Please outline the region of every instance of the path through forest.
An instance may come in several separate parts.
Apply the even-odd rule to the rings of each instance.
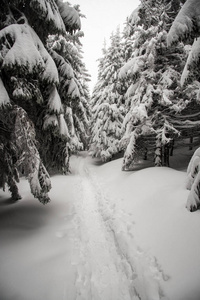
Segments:
[[[74,189],[74,213],[73,224],[76,229],[77,235],[74,239],[74,256],[71,263],[76,266],[76,300],[155,300],[160,299],[163,295],[159,284],[159,280],[162,275],[156,264],[155,259],[148,257],[135,243],[132,231],[134,224],[133,220],[121,210],[117,210],[116,206],[105,194],[93,169],[90,168],[87,158],[82,157],[78,157],[76,164],[76,186]]]
[[[30,189],[26,180],[22,179],[20,185],[23,199],[17,203],[11,205],[9,193],[0,192],[0,254],[0,300],[124,300],[151,300],[168,299],[164,296],[163,285],[164,275],[155,258],[138,247],[134,237],[135,224],[132,213],[124,210],[117,205],[118,201],[104,189],[105,180],[98,172],[99,168],[93,162],[84,152],[82,155],[72,157],[72,174],[67,176],[57,175],[52,177],[51,203],[43,207],[30,193]]]

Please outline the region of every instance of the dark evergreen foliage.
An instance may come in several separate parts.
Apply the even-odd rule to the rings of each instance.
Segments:
[[[169,47],[177,43],[180,39],[183,40],[185,44],[192,44],[192,46],[188,46],[188,57],[182,74],[181,83],[190,96],[191,97],[186,96],[185,107],[182,112],[174,122],[181,132],[184,137],[188,137],[191,144],[189,149],[192,149],[196,137],[199,146],[200,125],[199,116],[200,103],[199,76],[200,39],[200,3],[196,0],[187,0],[178,14],[171,27],[167,38]],[[189,211],[194,211],[200,208],[200,174],[199,170],[200,162],[199,156],[200,148],[198,148],[193,155],[187,169],[187,187],[190,191],[186,206]]]
[[[2,118],[2,126],[5,130],[0,132],[3,140],[1,147],[7,162],[0,172],[2,185],[9,184],[14,199],[19,198],[16,183],[19,178],[14,174],[20,173],[28,177],[32,193],[43,203],[49,202],[48,193],[50,186],[49,176],[46,170],[56,169],[65,173],[69,171],[69,158],[71,153],[77,151],[86,146],[88,124],[90,115],[88,103],[89,95],[87,84],[87,72],[80,56],[81,48],[79,40],[83,33],[79,32],[81,24],[80,19],[81,14],[78,6],[75,8],[59,0],[35,0],[25,1],[21,0],[7,1],[2,0],[0,4],[0,111]],[[63,52],[51,47],[50,39],[55,41],[56,37],[69,47]],[[72,94],[69,82],[76,80],[76,95]],[[2,135],[9,128],[10,136]],[[22,135],[26,137],[22,143],[21,139]],[[6,108],[9,113],[4,114]],[[68,67],[64,70],[63,66]],[[76,48],[75,52],[72,47]]]

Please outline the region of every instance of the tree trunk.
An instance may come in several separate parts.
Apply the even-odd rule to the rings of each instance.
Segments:
[[[192,150],[193,148],[193,137],[190,137],[190,143],[189,150]]]

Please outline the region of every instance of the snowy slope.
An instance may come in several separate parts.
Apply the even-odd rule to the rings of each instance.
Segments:
[[[52,177],[52,190],[50,194],[52,202],[46,206],[42,205],[30,195],[28,184],[23,179],[19,185],[24,199],[13,205],[9,199],[9,193],[0,192],[0,300],[81,300],[121,300],[125,299],[136,300],[155,300],[159,299],[170,300],[200,300],[200,283],[200,236],[199,232],[200,222],[200,212],[190,213],[185,208],[188,192],[185,188],[186,173],[167,168],[150,168],[133,172],[121,172],[121,159],[102,165],[97,160],[93,160],[85,154],[72,157],[72,174],[68,176],[57,175]]]
[[[170,300],[185,300],[200,299],[200,289],[199,285],[200,279],[200,259],[198,255],[200,248],[200,235],[199,231],[200,221],[200,212],[191,213],[185,208],[188,192],[185,187],[186,173],[167,168],[150,168],[131,173],[120,173],[119,170],[122,161],[118,160],[100,167],[97,171],[102,181],[102,185],[108,194],[110,199],[116,202],[119,210],[123,209],[125,213],[129,213],[134,224],[132,235],[133,234],[137,244],[152,257],[155,257],[160,269],[163,270],[164,277],[164,281],[163,289]]]

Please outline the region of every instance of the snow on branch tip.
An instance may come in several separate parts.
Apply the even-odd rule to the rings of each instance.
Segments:
[[[175,19],[171,27],[167,36],[167,42],[168,46],[169,46],[181,39],[182,39],[192,32],[194,26],[194,22],[196,23],[197,27],[200,27],[200,1],[194,0],[187,0],[178,14]]]

